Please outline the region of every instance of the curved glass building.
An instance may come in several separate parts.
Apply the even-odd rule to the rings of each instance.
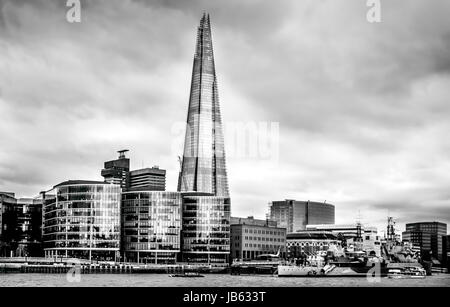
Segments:
[[[207,263],[209,264],[220,263],[224,264],[229,262],[230,250],[230,199],[226,197],[211,196],[204,193],[183,193],[183,214],[182,218],[183,222],[182,235],[182,261],[190,263]]]
[[[136,191],[124,192],[122,195],[122,245],[124,260],[128,262],[149,263],[175,263],[180,249],[181,210],[182,202],[181,194],[176,192]]]
[[[120,185],[93,181],[67,181],[55,186],[52,190],[42,193],[43,203],[43,240],[45,257],[70,257],[94,260],[115,261],[119,257],[120,239],[120,196],[121,190]]]

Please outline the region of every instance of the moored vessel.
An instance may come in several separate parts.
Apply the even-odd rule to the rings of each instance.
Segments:
[[[402,279],[414,278],[421,279],[425,278],[427,274],[425,269],[421,267],[415,266],[406,266],[402,268],[393,268],[388,270],[388,276],[389,278]]]

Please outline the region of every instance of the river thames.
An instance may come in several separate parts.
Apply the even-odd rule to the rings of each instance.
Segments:
[[[79,282],[69,282],[65,274],[0,274],[0,287],[343,287],[356,287],[360,286],[381,287],[450,287],[450,274],[440,274],[426,277],[425,279],[396,279],[382,278],[377,282],[370,282],[365,278],[294,278],[280,278],[276,276],[260,275],[256,275],[244,276],[209,274],[202,278],[184,278],[170,277],[164,274],[82,274]]]

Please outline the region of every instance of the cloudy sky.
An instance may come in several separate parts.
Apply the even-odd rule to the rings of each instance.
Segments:
[[[401,231],[405,222],[437,220],[450,223],[450,34],[450,1],[382,1],[381,23],[368,23],[366,0],[337,1],[333,0],[232,1],[164,1],[100,0],[82,1],[81,23],[67,23],[65,0],[0,0],[0,190],[16,192],[20,196],[32,196],[66,179],[99,179],[103,161],[116,157],[116,150],[129,148],[133,168],[157,165],[168,170],[167,190],[176,190],[181,128],[186,116],[197,24],[204,10],[211,14],[216,63],[223,119],[226,126],[235,127],[237,123],[254,125],[278,123],[279,131],[265,140],[263,130],[257,130],[254,137],[271,145],[271,154],[237,155],[233,135],[225,135],[233,215],[264,217],[270,200],[289,199],[326,201],[336,205],[337,223],[355,222],[359,215],[363,222],[384,228],[388,213],[397,219]]]

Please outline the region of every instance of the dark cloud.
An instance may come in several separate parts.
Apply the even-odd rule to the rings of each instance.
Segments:
[[[450,180],[449,142],[450,28],[448,1],[387,1],[382,2],[382,24],[370,24],[365,19],[367,8],[364,1],[349,1],[344,4],[336,1],[236,1],[201,0],[195,1],[82,0],[82,23],[73,25],[65,21],[67,8],[64,1],[0,0],[0,132],[0,190],[12,190],[21,195],[33,195],[63,180],[81,178],[98,180],[103,161],[114,158],[115,150],[130,148],[133,167],[159,165],[168,170],[168,189],[175,190],[178,169],[175,139],[181,137],[174,127],[185,122],[197,23],[203,11],[211,13],[218,80],[224,121],[280,122],[279,161],[229,156],[228,163],[234,215],[254,215],[263,218],[270,200],[288,198],[326,200],[337,205],[337,221],[354,222],[357,208],[370,224],[384,225],[387,211],[394,212],[401,222],[434,219],[450,222],[448,184]],[[228,152],[232,152],[232,145],[227,143]]]

